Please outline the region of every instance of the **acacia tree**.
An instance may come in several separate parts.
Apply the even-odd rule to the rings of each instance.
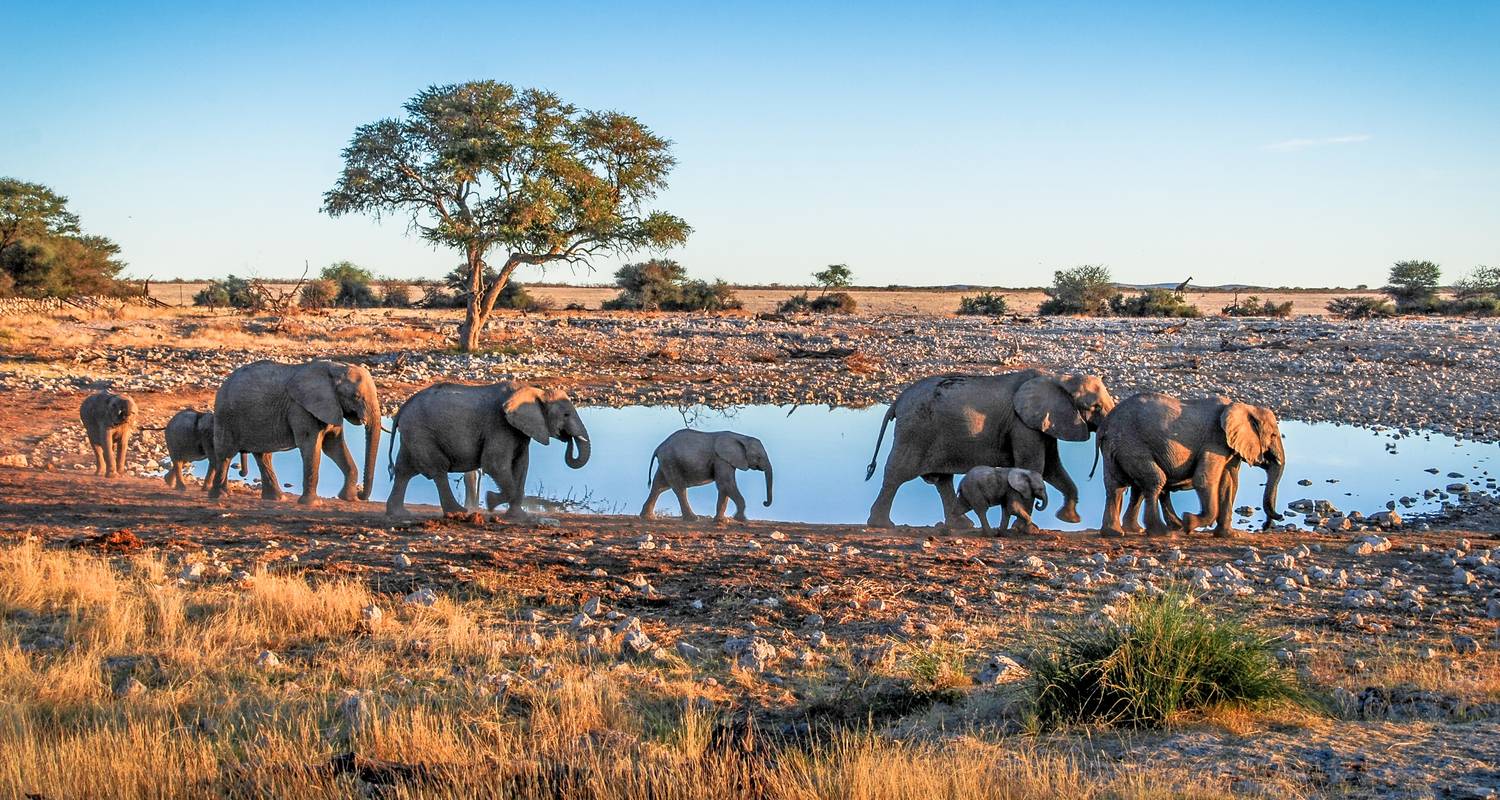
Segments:
[[[27,182],[12,178],[0,178],[0,253],[18,242],[22,237],[39,238],[74,236],[80,233],[78,216],[66,209],[67,198],[57,194],[45,185]]]
[[[847,288],[852,284],[853,274],[849,267],[844,264],[830,264],[826,269],[814,273],[813,278],[822,287],[825,294],[830,290]]]
[[[429,87],[404,104],[404,117],[385,119],[359,127],[342,155],[346,164],[334,188],[324,195],[323,211],[333,216],[356,212],[409,215],[410,225],[430,242],[463,252],[468,307],[459,331],[459,349],[472,352],[504,286],[518,267],[559,262],[589,266],[591,258],[683,244],[692,229],[681,218],[645,207],[666,185],[666,176],[675,163],[668,140],[653,133],[635,118],[616,112],[580,110],[548,92],[489,81]],[[489,254],[497,250],[497,268],[487,272]]]

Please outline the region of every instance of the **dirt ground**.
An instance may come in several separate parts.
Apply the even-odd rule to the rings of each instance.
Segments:
[[[855,298],[861,313],[885,315],[938,315],[955,313],[962,297],[990,291],[1006,296],[1011,313],[1032,315],[1047,298],[1040,289],[962,289],[922,288],[900,289],[853,287],[847,291]],[[1252,295],[1278,303],[1292,301],[1294,315],[1325,316],[1327,304],[1335,297],[1353,295],[1385,296],[1377,292],[1333,289],[1249,291],[1193,290],[1184,293],[1187,302],[1198,307],[1206,314],[1216,314],[1223,307]],[[576,304],[588,309],[598,309],[603,302],[616,296],[619,290],[612,287],[527,284],[528,292],[559,309]],[[779,287],[775,288],[739,288],[734,291],[748,312],[773,313],[789,296],[806,291],[816,294],[819,288]],[[207,282],[153,283],[150,288],[152,297],[174,306],[190,306],[194,295],[207,286]],[[421,297],[420,287],[412,287],[411,296]],[[284,290],[292,285],[272,282],[273,286]]]
[[[186,405],[209,407],[218,378],[257,357],[293,358],[332,351],[371,365],[391,406],[429,381],[452,374],[473,380],[540,374],[595,402],[661,402],[693,390],[721,403],[766,401],[737,391],[742,381],[764,385],[772,400],[842,396],[873,403],[919,373],[966,367],[995,371],[1029,363],[1097,369],[1115,386],[1205,383],[1197,364],[1228,363],[1236,393],[1274,392],[1266,375],[1299,374],[1277,407],[1312,415],[1315,408],[1379,422],[1405,413],[1395,399],[1480,437],[1496,429],[1493,409],[1444,392],[1489,391],[1457,376],[1488,376],[1496,342],[1488,326],[1402,325],[1364,329],[1312,323],[1204,321],[1182,333],[1165,323],[1005,325],[984,321],[859,317],[839,322],[637,316],[505,316],[494,334],[495,351],[471,358],[446,352],[446,320],[372,312],[267,320],[185,313],[109,319],[55,318],[1,321],[0,544],[128,560],[144,552],[184,572],[178,583],[232,590],[258,574],[353,580],[397,608],[423,589],[461,605],[487,632],[570,641],[593,676],[629,667],[620,643],[633,619],[656,663],[671,665],[666,681],[726,715],[752,716],[786,734],[875,685],[909,687],[938,675],[943,692],[879,721],[882,735],[904,742],[955,742],[980,729],[1004,748],[1070,753],[1095,771],[1176,771],[1210,778],[1215,792],[1185,796],[1480,797],[1500,780],[1500,583],[1493,575],[1500,522],[1486,505],[1457,525],[1435,524],[1433,531],[1276,531],[1226,541],[1205,535],[1104,539],[1089,533],[994,538],[922,528],[886,530],[767,521],[725,525],[573,514],[519,526],[481,515],[446,519],[427,507],[412,521],[390,521],[376,503],[265,503],[244,489],[212,503],[195,487],[177,493],[152,476],[152,452],[144,446],[127,477],[103,482],[86,469],[77,429],[77,403],[98,385],[129,386],[150,426]],[[1138,593],[1193,586],[1214,609],[1251,620],[1284,643],[1280,657],[1310,690],[1316,711],[1199,720],[1165,733],[1027,738],[1015,718],[1016,687],[986,685],[978,676],[996,655],[1024,658],[1039,636],[1061,625],[1106,614]],[[3,620],[13,669],[40,669],[54,633],[33,610],[11,610]],[[748,636],[766,640],[773,654],[765,671],[749,675],[724,648]],[[789,353],[842,348],[865,356],[794,358]],[[505,662],[521,673],[546,674],[533,658]],[[1383,543],[1372,552],[1350,551],[1361,534]],[[339,681],[324,676],[310,680],[334,697]],[[1331,411],[1319,401],[1332,393],[1349,403]],[[1002,344],[1025,358],[993,355]],[[462,674],[443,681],[470,690]]]

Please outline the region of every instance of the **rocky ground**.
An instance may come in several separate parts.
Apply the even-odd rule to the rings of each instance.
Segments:
[[[83,393],[105,386],[134,393],[153,426],[184,405],[208,406],[221,377],[251,359],[336,355],[369,365],[390,408],[429,381],[519,379],[564,385],[582,403],[824,403],[862,405],[887,401],[910,380],[936,371],[996,371],[1032,366],[1100,373],[1118,397],[1148,389],[1189,395],[1217,391],[1271,406],[1285,419],[1344,422],[1500,442],[1500,327],[1493,323],[1425,320],[1353,324],[1314,319],[1165,321],[969,320],[930,317],[821,319],[573,314],[503,318],[483,355],[462,356],[442,351],[451,320],[365,312],[273,320],[166,315],[119,321],[63,319],[1,321],[0,538],[116,555],[145,550],[165,553],[179,582],[235,586],[264,571],[359,579],[403,607],[465,599],[487,609],[484,630],[516,650],[565,639],[602,664],[683,662],[701,701],[790,737],[839,706],[861,710],[902,708],[876,720],[889,737],[942,741],[976,735],[1080,754],[1098,769],[1181,767],[1245,796],[1495,797],[1500,781],[1500,551],[1492,484],[1454,493],[1454,511],[1423,529],[1319,512],[1321,531],[1261,533],[1246,539],[1063,536],[990,539],[919,529],[888,531],[771,522],[726,526],[565,514],[539,527],[517,527],[482,518],[390,523],[373,505],[332,503],[318,509],[257,502],[243,492],[214,505],[148,478],[161,454],[154,443],[139,448],[131,476],[105,485],[73,467],[83,459],[75,413]],[[1106,732],[1029,740],[1014,715],[1015,697],[1037,637],[1071,620],[1106,619],[1129,598],[1178,588],[1193,591],[1218,610],[1247,617],[1283,638],[1278,656],[1311,688],[1318,710],[1237,720],[1204,719],[1163,734]],[[13,615],[4,628],[40,659],[67,643]],[[543,681],[548,659],[539,655],[507,675],[454,680]],[[271,654],[295,668],[296,654]]]

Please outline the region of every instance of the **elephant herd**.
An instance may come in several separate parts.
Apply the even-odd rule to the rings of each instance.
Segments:
[[[1000,527],[1034,531],[1029,511],[1047,506],[1045,481],[1063,495],[1057,518],[1077,523],[1079,491],[1060,459],[1058,441],[1080,442],[1094,435],[1106,493],[1101,534],[1189,532],[1212,522],[1218,535],[1231,535],[1230,516],[1242,463],[1265,469],[1267,479],[1263,501],[1268,523],[1276,518],[1276,489],[1285,466],[1285,452],[1274,412],[1217,395],[1192,400],[1145,392],[1117,402],[1098,376],[1031,369],[996,375],[943,375],[924,378],[907,387],[888,408],[865,477],[873,477],[888,426],[895,426],[881,487],[869,513],[869,527],[891,527],[891,505],[900,486],[918,477],[937,488],[947,527],[969,527],[966,512],[975,511],[987,532],[986,507],[1003,506]],[[299,365],[260,360],[231,372],[216,394],[213,412],[182,410],[164,428],[171,464],[165,480],[181,489],[183,467],[194,460],[210,460],[205,486],[213,498],[227,491],[229,465],[237,454],[243,474],[247,454],[256,460],[264,499],[282,497],[269,454],[297,448],[303,460],[302,504],[315,503],[320,459],[325,452],[342,473],[341,500],[370,498],[383,426],[375,382],[364,367],[317,359]],[[393,485],[386,501],[387,514],[403,514],[407,485],[418,475],[435,481],[444,512],[476,508],[480,471],[500,489],[487,494],[487,508],[508,504],[507,517],[522,518],[530,443],[565,442],[565,463],[574,470],[587,464],[592,450],[588,432],[568,394],[514,381],[485,385],[434,383],[409,397],[394,417],[387,457]],[[765,472],[767,507],[773,499],[772,461],[759,439],[734,432],[706,432],[683,429],[666,438],[652,454],[648,496],[640,515],[649,518],[661,493],[674,491],[685,519],[695,519],[686,495],[687,487],[715,483],[719,492],[716,519],[723,519],[732,500],[736,519],[745,520],[745,501],[734,480],[738,469]],[[79,412],[102,475],[119,474],[129,436],[137,425],[135,403],[123,395],[104,392],[86,398]],[[365,427],[363,480],[343,436],[345,421]],[[1179,516],[1171,505],[1170,492],[1194,490],[1201,510]],[[466,475],[466,500],[460,504],[446,478],[454,472]],[[965,476],[955,492],[954,476]]]

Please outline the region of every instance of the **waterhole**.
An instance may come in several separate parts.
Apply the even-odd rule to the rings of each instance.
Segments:
[[[858,409],[803,406],[752,406],[724,409],[631,406],[580,408],[593,445],[592,459],[583,469],[571,470],[563,462],[563,444],[532,445],[527,490],[529,507],[589,513],[637,513],[648,489],[648,461],[657,444],[676,429],[735,430],[761,438],[775,465],[774,505],[763,508],[764,482],[761,473],[739,472],[739,484],[750,518],[819,523],[862,524],[875,497],[892,439],[888,430],[875,477],[866,483],[864,475],[886,407]],[[1438,511],[1450,485],[1461,483],[1477,491],[1495,491],[1493,470],[1500,446],[1460,441],[1437,434],[1401,434],[1333,424],[1281,421],[1289,464],[1279,490],[1283,509],[1301,499],[1326,500],[1342,512],[1374,513],[1395,500],[1403,514]],[[1061,456],[1080,489],[1081,524],[1065,523],[1055,517],[1061,496],[1049,486],[1049,509],[1036,513],[1036,522],[1046,529],[1073,530],[1098,527],[1104,498],[1101,476],[1088,477],[1093,454],[1093,440],[1081,443],[1061,443]],[[911,481],[899,490],[891,515],[896,524],[929,525],[942,520],[937,491],[921,481]],[[289,451],[273,455],[274,466],[287,492],[301,493],[300,454]],[[1236,507],[1259,507],[1264,484],[1262,470],[1243,467]],[[407,504],[438,504],[434,483],[417,476],[408,487]],[[689,489],[689,501],[699,515],[712,515],[717,495],[713,486]],[[319,494],[331,498],[341,486],[340,472],[326,457],[320,472]],[[373,499],[384,501],[390,485],[383,439]],[[349,425],[347,439],[357,463],[362,463],[362,428]],[[660,498],[655,511],[663,517],[680,514],[670,491]],[[1192,493],[1177,493],[1173,498],[1178,511],[1198,509]],[[1236,514],[1237,523],[1248,527],[1252,518]],[[1252,519],[1257,527],[1264,519],[1258,510]],[[483,489],[496,488],[484,477]],[[195,465],[201,477],[207,465]],[[459,475],[449,477],[460,488]]]

